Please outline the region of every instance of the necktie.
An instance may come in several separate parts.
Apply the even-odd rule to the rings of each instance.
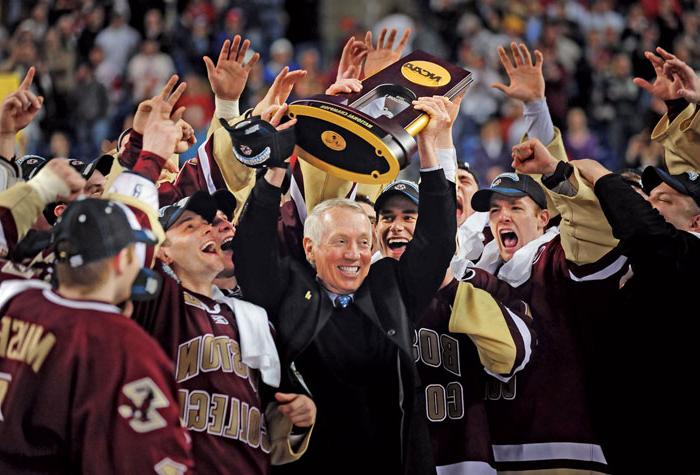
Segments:
[[[347,308],[350,304],[352,301],[352,296],[350,295],[337,295],[334,301],[335,307],[340,308]]]

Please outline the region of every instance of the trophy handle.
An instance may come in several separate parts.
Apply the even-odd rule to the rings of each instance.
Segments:
[[[410,123],[405,129],[407,133],[413,137],[415,137],[426,127],[430,120],[429,115],[424,113],[419,116]]]

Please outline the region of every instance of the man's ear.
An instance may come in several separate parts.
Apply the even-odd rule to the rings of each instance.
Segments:
[[[156,254],[156,258],[168,265],[172,264],[174,259],[170,256],[169,251],[170,244],[167,239],[157,248]]]
[[[700,233],[700,214],[697,214],[691,218],[690,229],[693,232]]]
[[[67,205],[64,203],[62,203],[55,206],[53,212],[56,217],[60,217],[63,213]]]
[[[112,262],[113,268],[118,275],[120,275],[125,271],[127,267],[131,262],[134,257],[130,247],[125,247],[118,252],[114,257]]]
[[[303,246],[305,253],[306,258],[309,263],[313,266],[314,265],[313,248],[313,241],[308,237],[304,237],[303,240]]]
[[[549,210],[545,208],[540,210],[538,217],[539,224],[541,229],[545,229],[550,219],[550,215]]]

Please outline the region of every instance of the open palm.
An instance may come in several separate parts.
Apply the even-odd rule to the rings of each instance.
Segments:
[[[216,65],[207,55],[203,59],[207,69],[207,73],[210,84],[215,95],[221,99],[228,100],[238,100],[242,93],[247,82],[250,71],[260,58],[259,53],[254,53],[248,61],[243,62],[250,46],[250,41],[246,39],[241,44],[241,37],[236,35],[232,42],[228,39],[224,41]]]
[[[644,89],[651,95],[665,101],[679,99],[682,96],[678,93],[679,85],[679,79],[670,74],[667,74],[664,70],[664,64],[666,60],[674,59],[676,57],[671,55],[661,48],[656,49],[663,56],[661,57],[649,51],[644,52],[645,57],[651,62],[656,74],[656,78],[652,84],[644,79],[637,77],[632,80],[638,86]]]
[[[542,53],[538,50],[534,50],[535,58],[535,62],[533,64],[531,55],[527,47],[521,43],[518,47],[515,43],[511,43],[511,51],[513,58],[512,62],[503,47],[498,47],[498,55],[509,79],[510,84],[507,86],[502,83],[495,83],[490,86],[500,90],[510,97],[524,102],[528,102],[543,98],[545,90],[545,83],[542,71],[543,59]]]
[[[368,31],[365,37],[365,44],[367,48],[366,58],[364,68],[364,76],[369,77],[397,61],[401,58],[403,52],[411,32],[410,29],[405,30],[400,40],[395,49],[393,48],[397,33],[397,29],[392,29],[387,38],[387,30],[385,27],[380,33],[376,47],[372,46],[372,36],[371,31]]]

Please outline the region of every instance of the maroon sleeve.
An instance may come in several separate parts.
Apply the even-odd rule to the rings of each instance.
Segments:
[[[129,138],[124,151],[119,157],[119,161],[122,166],[128,169],[132,169],[136,163],[142,148],[143,142],[143,135],[133,130],[129,134]]]
[[[79,363],[83,368],[75,389],[75,437],[80,440],[82,471],[88,473],[190,473],[193,466],[190,438],[185,428],[181,427],[172,364],[158,345],[132,322],[125,321],[129,328],[110,343],[105,344],[103,336],[88,344],[85,357]]]

